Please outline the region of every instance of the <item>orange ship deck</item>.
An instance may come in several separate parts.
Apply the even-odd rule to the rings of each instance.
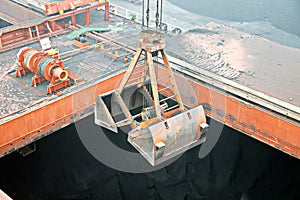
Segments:
[[[176,36],[170,35],[167,40],[167,52],[174,57],[170,59],[176,70],[176,79],[187,83],[195,92],[197,99],[185,99],[186,102],[191,104],[200,103],[204,105],[207,115],[252,137],[300,159],[300,141],[299,110],[300,102],[299,79],[297,73],[293,73],[300,62],[299,50],[277,44],[268,40],[237,31],[229,27],[213,24],[209,24],[190,32]],[[61,58],[65,60],[65,67],[73,73],[82,78],[82,82],[75,84],[56,95],[49,96],[45,94],[45,84],[34,88],[29,85],[30,76],[19,79],[14,78],[15,61],[18,48],[0,54],[1,59],[0,92],[0,101],[2,106],[0,112],[0,157],[20,148],[93,113],[93,106],[97,95],[113,90],[118,84],[127,66],[123,61],[124,56],[132,55],[133,49],[129,46],[134,46],[138,34],[139,26],[135,24],[131,24],[120,18],[114,17],[114,22],[106,22],[102,21],[103,12],[94,11],[91,17],[92,25],[106,26],[114,25],[113,30],[102,34],[89,34],[90,47],[85,50],[79,49],[65,36],[51,37],[53,47],[59,49]],[[183,97],[188,96],[185,92],[190,91],[185,84],[179,84]],[[96,43],[105,45],[104,51],[100,50]],[[83,21],[84,15],[77,16],[77,21]],[[30,45],[39,48],[38,42]]]

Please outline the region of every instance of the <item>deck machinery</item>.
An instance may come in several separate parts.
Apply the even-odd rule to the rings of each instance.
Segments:
[[[68,77],[68,72],[64,68],[64,62],[59,60],[58,52],[52,49],[48,51],[38,51],[37,49],[26,47],[20,49],[17,56],[18,58],[18,66],[16,70],[16,76],[19,77],[29,72],[34,73],[34,77],[33,75],[31,85],[35,87],[39,84],[46,80],[50,82],[47,86],[47,94],[51,94],[56,91],[63,88],[67,87],[71,85],[70,81]]]
[[[164,49],[166,45],[163,33],[148,29],[140,32],[141,39],[138,42],[139,48],[130,64],[128,69],[117,89],[107,94],[98,96],[95,107],[95,123],[117,133],[119,127],[130,126],[131,130],[128,133],[128,142],[134,146],[147,160],[153,166],[161,163],[205,141],[205,134],[208,128],[204,111],[202,105],[193,108],[189,108],[183,104],[173,73],[165,53]],[[164,66],[160,68],[157,63],[153,60],[157,59],[159,52],[163,60]],[[140,60],[142,61],[139,65]]]

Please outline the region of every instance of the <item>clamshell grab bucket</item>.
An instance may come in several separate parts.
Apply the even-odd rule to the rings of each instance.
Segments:
[[[117,127],[123,127],[130,126],[131,129],[127,131],[128,135],[127,141],[136,148],[145,158],[150,164],[154,166],[172,158],[199,144],[205,142],[205,137],[208,127],[204,111],[202,105],[192,108],[184,104],[177,86],[173,71],[167,58],[165,50],[165,41],[164,34],[151,30],[144,30],[140,32],[141,39],[137,41],[139,47],[136,53],[122,79],[118,87],[110,93],[98,96],[95,107],[95,123],[101,126],[117,133]],[[160,67],[157,61],[160,53],[163,63]],[[143,63],[138,63],[140,58]]]

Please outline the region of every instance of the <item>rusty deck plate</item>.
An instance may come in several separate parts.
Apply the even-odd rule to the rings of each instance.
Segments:
[[[99,76],[106,75],[125,66],[121,58],[116,60],[115,58],[116,50],[120,57],[124,54],[131,54],[122,47],[108,42],[104,42],[104,51],[101,51],[93,46],[96,43],[102,44],[100,39],[98,40],[89,38],[90,46],[89,50],[78,53],[80,49],[73,45],[73,41],[69,40],[66,35],[56,37],[52,37],[51,40],[53,48],[58,48],[65,63],[65,68],[83,78],[83,81],[89,81],[94,79]],[[0,109],[0,119],[8,115],[12,114],[41,100],[45,97],[47,82],[35,88],[31,87],[30,84],[32,74],[29,73],[27,76],[19,79],[13,77],[16,66],[17,53],[20,48],[17,48],[6,52],[0,53],[0,104],[3,105]],[[90,16],[98,20],[92,20],[92,25],[104,27],[111,25],[115,26],[115,29],[109,32],[102,34],[123,41],[127,40],[131,45],[135,45],[134,39],[130,38],[136,36],[137,25],[133,25],[129,23],[124,24],[122,19],[117,19],[112,23],[106,22],[102,20],[103,12],[94,11]],[[41,49],[39,43],[34,43],[26,46],[28,46]],[[78,21],[84,21],[84,15],[78,15]]]

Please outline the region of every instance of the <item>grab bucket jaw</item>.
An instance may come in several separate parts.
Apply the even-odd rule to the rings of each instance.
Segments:
[[[96,103],[94,108],[95,116],[95,123],[100,126],[108,129],[116,133],[118,132],[116,123],[115,122],[111,115],[111,114],[105,103],[103,99],[103,97],[108,96],[113,94],[111,92],[110,94],[104,95],[99,95],[97,98]]]
[[[154,166],[179,155],[180,154],[204,142],[206,138],[205,136],[208,129],[206,122],[204,111],[201,105],[192,109],[179,114],[173,117],[166,119],[165,121],[159,122],[142,129],[136,128],[128,133],[128,140],[145,158],[150,164]]]

